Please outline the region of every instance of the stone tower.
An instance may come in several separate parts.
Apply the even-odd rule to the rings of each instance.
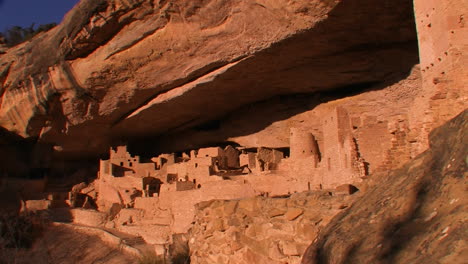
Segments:
[[[318,163],[320,160],[320,155],[318,147],[317,142],[313,134],[302,128],[290,128],[290,155],[291,159],[297,159],[312,158],[314,163],[314,167],[317,167]]]

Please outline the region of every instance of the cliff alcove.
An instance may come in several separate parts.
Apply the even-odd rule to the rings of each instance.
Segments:
[[[106,252],[117,263],[134,262],[146,252],[176,258],[178,245],[184,258],[190,257],[192,263],[299,263],[404,262],[408,259],[420,261],[422,256],[449,262],[462,259],[463,235],[452,235],[452,230],[463,230],[459,220],[463,199],[451,196],[450,189],[460,194],[466,168],[461,162],[464,156],[467,99],[466,78],[466,30],[464,16],[468,7],[459,0],[438,3],[421,0],[318,0],[310,1],[262,0],[198,0],[194,1],[126,0],[81,0],[58,26],[16,46],[2,50],[0,58],[0,211],[46,216],[52,222],[46,244],[36,248],[40,252],[54,249],[57,257],[66,249],[49,242],[55,237],[85,234],[80,241],[107,244]],[[437,246],[455,249],[454,254],[434,253]],[[433,133],[429,141],[429,133],[464,111],[458,117]],[[435,233],[426,234],[421,225],[428,224]],[[121,258],[115,248],[122,249],[126,255]],[[443,143],[450,145],[452,151],[442,148]]]
[[[128,6],[119,2],[113,4],[81,2],[58,28],[10,51],[0,58],[5,68],[2,87],[2,126],[25,137],[38,137],[39,141],[60,146],[63,156],[96,156],[104,153],[111,143],[148,137],[154,140],[216,120],[248,105],[255,107],[258,103],[277,96],[314,93],[333,90],[351,90],[357,87],[370,87],[404,78],[418,61],[417,52],[417,41],[411,1],[402,1],[383,4],[370,1],[321,1],[289,3],[284,10],[269,0],[261,4],[254,2],[206,1],[198,3],[184,4],[169,1],[150,6],[140,0]],[[38,56],[38,47],[58,46],[58,55],[48,57]],[[219,17],[212,17],[211,9],[222,6]],[[99,15],[109,16],[109,21],[89,22],[98,19]],[[91,40],[84,34],[87,30],[93,33]],[[18,100],[29,107],[11,103]],[[69,38],[58,39],[65,31]],[[189,39],[181,32],[192,32]],[[83,11],[88,15],[76,19]],[[148,22],[157,18],[153,24]]]

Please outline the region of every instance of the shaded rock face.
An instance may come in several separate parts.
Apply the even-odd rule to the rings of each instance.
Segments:
[[[338,1],[220,1],[142,1],[82,1],[69,13],[60,26],[36,37],[32,41],[10,49],[0,57],[0,125],[25,137],[37,137],[42,142],[58,145],[66,156],[98,155],[105,152],[109,144],[118,141],[146,137],[158,143],[156,136],[164,136],[199,126],[213,120],[217,120],[241,107],[279,95],[310,93],[339,89],[347,91],[362,87],[367,87],[403,76],[418,62],[416,39],[412,9],[412,1],[404,0],[384,4],[366,0]]]
[[[30,249],[4,249],[0,250],[0,255],[5,263],[21,263],[25,264],[32,263],[90,263],[97,262],[119,264],[138,263],[138,258],[132,255],[124,253],[120,248],[113,247],[101,239],[98,235],[92,234],[88,234],[70,227],[64,226],[48,226],[43,235],[35,241]],[[73,240],[72,246],[69,245]]]
[[[6,52],[7,48],[6,42],[4,37],[1,33],[0,35],[0,54],[4,54]]]
[[[416,65],[404,80],[394,79],[381,85],[384,89],[371,89],[360,87],[355,87],[349,92],[341,92],[333,91],[316,94],[285,95],[242,107],[227,115],[221,120],[160,137],[159,141],[154,143],[154,147],[149,147],[154,142],[144,139],[140,139],[130,145],[145,146],[140,148],[143,153],[145,148],[152,149],[168,149],[172,151],[177,151],[186,148],[193,148],[208,143],[215,145],[226,141],[233,142],[246,147],[268,146],[274,148],[289,148],[291,138],[290,134],[291,128],[299,127],[311,132],[316,138],[321,155],[335,155],[330,144],[325,144],[324,139],[326,133],[330,134],[334,131],[325,131],[324,124],[326,117],[333,113],[334,109],[341,107],[347,111],[352,125],[352,134],[358,144],[360,156],[369,164],[369,172],[372,173],[376,168],[385,169],[394,167],[404,163],[411,157],[416,156],[420,142],[414,140],[413,133],[418,131],[407,121],[414,111],[413,106],[416,98],[425,95],[421,85],[420,68]],[[406,134],[405,138],[400,138],[401,134]],[[396,130],[400,135],[396,136]]]
[[[7,172],[13,176],[16,172],[20,175],[24,173],[27,169],[30,162],[30,158],[28,153],[32,152],[34,142],[24,140],[23,138],[5,129],[0,128],[0,154],[2,158],[0,161],[0,166],[3,172]]]
[[[466,249],[467,225],[465,220],[467,207],[466,187],[468,145],[467,145],[468,111],[465,111],[454,119],[431,133],[430,140],[430,149],[403,167],[390,173],[377,182],[371,182],[366,193],[347,210],[333,219],[320,235],[317,241],[308,248],[302,260],[302,264],[323,263],[460,263],[467,258]]]

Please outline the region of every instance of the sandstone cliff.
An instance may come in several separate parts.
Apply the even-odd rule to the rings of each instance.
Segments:
[[[174,234],[192,228],[189,239],[193,261],[201,263],[224,262],[297,263],[308,244],[319,234],[322,234],[307,251],[303,263],[377,263],[423,262],[422,257],[435,262],[455,263],[464,257],[463,210],[467,199],[463,199],[466,172],[466,112],[430,137],[433,149],[419,156],[429,146],[427,136],[429,132],[467,108],[465,1],[396,0],[396,1],[346,0],[82,0],[56,28],[0,53],[0,190],[14,210],[22,204],[15,199],[32,200],[47,209],[52,201],[39,196],[47,191],[54,194],[49,196],[66,204],[72,185],[105,175],[104,157],[112,145],[128,143],[129,153],[113,165],[122,166],[126,161],[131,168],[138,159],[127,159],[130,154],[142,157],[143,163],[162,153],[187,166],[187,159],[201,147],[239,146],[239,152],[265,147],[283,153],[280,170],[253,176],[251,172],[232,182],[267,189],[279,186],[283,195],[306,190],[289,198],[251,198],[241,201],[215,201],[207,204],[193,204],[211,199],[242,199],[263,193],[241,187],[227,188],[230,178],[208,176],[220,181],[192,191],[175,189],[168,196],[145,197],[147,204],[124,199],[143,194],[141,177],[134,177],[135,193],[130,192],[128,179],[109,173],[109,182],[92,188],[90,198],[112,196],[113,202],[108,213],[85,209],[60,208],[75,213],[75,224],[103,226],[133,233],[158,246],[158,252],[163,252]],[[313,138],[314,161],[290,162],[292,131],[305,131]],[[335,188],[341,181],[356,184],[362,190],[349,198],[329,196],[327,191],[311,192],[312,189]],[[24,176],[43,179],[33,183],[31,191],[19,188],[22,180],[2,176]],[[161,200],[177,210],[154,214]],[[123,196],[117,191],[105,192],[110,183],[121,183]],[[183,219],[184,229],[171,229],[173,221]],[[168,170],[159,176],[170,190]],[[188,182],[188,176],[176,170],[175,177]],[[220,247],[209,251],[209,242]]]
[[[227,1],[223,0],[197,1],[102,1],[82,1],[68,14],[60,25],[26,43],[10,49],[0,57],[0,125],[24,137],[38,138],[41,142],[53,144],[65,155],[81,156],[103,154],[111,142],[145,136],[154,141],[156,135],[166,135],[217,120],[243,106],[279,95],[306,93],[340,89],[346,91],[390,80],[394,77],[406,74],[417,61],[415,31],[410,0],[401,0],[384,5],[368,0],[336,1]]]
[[[468,257],[466,250],[467,225],[465,221],[468,201],[466,194],[466,182],[468,163],[467,139],[468,119],[468,110],[464,112],[443,126],[433,131],[430,137],[430,149],[400,169],[390,172],[378,182],[371,182],[366,193],[361,197],[347,210],[335,217],[318,238],[307,250],[302,260],[302,264],[323,263],[463,263]]]

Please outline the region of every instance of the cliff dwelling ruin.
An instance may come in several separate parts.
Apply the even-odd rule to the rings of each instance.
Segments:
[[[467,243],[444,244],[461,225],[457,213],[465,199],[461,194],[466,165],[461,161],[463,141],[450,153],[428,150],[439,145],[429,133],[441,126],[467,109],[466,62],[466,5],[459,0],[435,1],[414,0],[378,1],[373,0],[299,1],[142,1],[81,0],[59,25],[11,48],[0,38],[0,156],[0,209],[20,215],[46,215],[53,226],[93,234],[127,254],[138,257],[148,250],[162,256],[172,253],[176,244],[183,244],[194,264],[219,263],[298,264],[305,253],[311,258],[327,258],[328,236],[334,239],[333,231],[353,229],[353,221],[379,236],[359,239],[339,239],[336,251],[352,260],[354,250],[375,243],[361,251],[387,257],[410,245],[420,232],[431,232],[430,243],[458,252]],[[451,120],[451,126],[440,131],[464,139],[453,130],[466,123]],[[428,255],[424,244],[413,252]]]

